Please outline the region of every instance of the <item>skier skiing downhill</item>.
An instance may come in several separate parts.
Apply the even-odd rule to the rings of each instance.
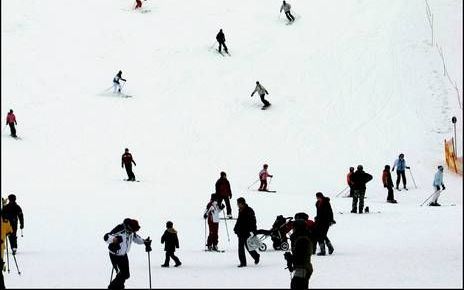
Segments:
[[[437,202],[440,195],[440,191],[445,190],[445,186],[443,182],[443,173],[444,169],[443,166],[439,165],[438,168],[437,172],[435,174],[434,178],[433,185],[436,191],[435,191],[434,195],[431,200],[432,200],[430,204],[429,202],[429,206],[439,206],[441,205]],[[441,186],[441,190],[440,189]]]
[[[260,81],[256,81],[256,85],[255,89],[251,94],[251,98],[257,91],[260,96],[262,102],[265,105],[261,108],[264,109],[271,105],[264,97],[266,96],[264,95],[269,93],[268,92],[259,82]]]
[[[228,54],[229,54],[228,49],[225,43],[225,36],[222,29],[221,28],[216,37],[216,41],[217,40],[219,44],[219,47],[218,50],[220,54],[221,52],[222,45],[224,47],[224,51]]]
[[[132,170],[132,162],[136,167],[136,164],[132,157],[131,153],[129,153],[129,149],[127,148],[125,148],[125,152],[122,156],[122,164],[121,162],[123,169],[124,167],[126,168],[126,172],[128,176],[127,182],[128,181],[135,181],[135,176]]]
[[[122,81],[126,82],[126,79],[122,78],[122,72],[121,69],[113,79],[113,92],[116,93],[116,90],[119,94],[121,92],[121,88],[122,88],[120,81],[122,80]]]
[[[17,138],[15,125],[17,125],[17,122],[14,114],[12,109],[11,108],[9,112],[7,115],[6,121],[6,125],[9,125],[10,129],[10,135],[15,138]]]
[[[269,174],[267,170],[268,166],[268,164],[264,164],[262,169],[259,174],[260,184],[259,191],[267,191],[267,179],[268,177],[272,178],[274,176],[270,174]]]
[[[290,11],[291,7],[291,5],[285,1],[283,1],[283,2],[280,9],[280,13],[284,10],[286,16],[290,23],[296,20],[295,19],[293,15],[292,15]]]

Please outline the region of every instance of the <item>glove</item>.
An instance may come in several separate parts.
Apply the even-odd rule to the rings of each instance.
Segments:
[[[219,207],[222,211],[225,207],[225,205],[221,203],[219,206]]]
[[[104,236],[104,241],[107,241],[109,237],[109,235],[107,232]]]
[[[441,190],[439,189],[441,188],[437,185],[438,186],[435,186],[437,191]]]
[[[148,238],[144,240],[145,250],[147,252],[151,252],[152,250],[151,245],[152,239],[151,241],[149,236]]]
[[[203,216],[204,220],[205,219],[207,218],[207,214],[205,213]]]
[[[442,186],[442,190],[445,190],[445,187],[443,183]]]
[[[24,225],[20,225],[20,229],[23,229],[24,227]]]
[[[253,97],[253,94],[251,94],[251,97]]]

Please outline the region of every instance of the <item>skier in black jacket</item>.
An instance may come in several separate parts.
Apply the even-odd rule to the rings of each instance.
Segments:
[[[352,208],[351,213],[356,213],[357,203],[358,205],[358,198],[359,200],[359,206],[358,210],[359,214],[363,213],[364,204],[364,200],[366,188],[366,183],[372,180],[372,175],[369,174],[363,171],[363,167],[362,165],[358,165],[356,170],[351,176],[351,180],[353,184],[354,195],[353,196]]]
[[[238,252],[240,263],[237,267],[245,267],[247,266],[245,253],[245,249],[247,240],[251,233],[256,234],[257,230],[256,219],[254,211],[251,207],[249,207],[244,198],[242,197],[237,199],[237,205],[239,209],[238,217],[236,223],[234,227],[234,232],[238,237],[239,242],[238,247]],[[259,264],[260,256],[256,251],[250,251],[247,246],[247,250],[254,259],[255,264]]]
[[[226,53],[228,53],[228,49],[225,43],[225,37],[223,32],[221,28],[216,37],[217,42],[218,40],[219,46],[218,50],[221,54],[221,47],[223,46]]]
[[[326,255],[325,248],[325,244],[327,244],[329,254],[333,253],[334,249],[327,235],[328,230],[331,225],[335,223],[333,216],[333,212],[330,203],[330,198],[324,196],[321,192],[317,192],[316,195],[317,201],[315,205],[317,210],[317,214],[315,218],[315,231],[318,237],[318,243],[320,247],[320,251],[317,255]]]
[[[13,230],[13,233],[8,236],[13,255],[15,255],[17,251],[17,237],[18,221],[19,219],[20,229],[24,229],[24,219],[22,210],[20,206],[16,202],[16,197],[13,193],[8,196],[9,203],[3,207],[3,214],[5,218],[9,220]]]

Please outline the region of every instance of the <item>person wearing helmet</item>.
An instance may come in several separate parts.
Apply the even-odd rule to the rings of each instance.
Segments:
[[[258,190],[261,191],[267,191],[267,179],[268,177],[272,178],[274,176],[270,174],[269,174],[267,170],[268,168],[268,164],[264,164],[262,169],[259,174],[260,186]]]
[[[10,129],[10,135],[15,138],[17,138],[15,125],[17,125],[16,117],[15,116],[12,109],[11,108],[9,112],[7,115],[6,121],[6,125],[9,125]]]
[[[16,202],[16,197],[13,193],[8,196],[8,204],[5,205],[3,209],[3,214],[5,218],[9,220],[13,230],[13,232],[8,236],[13,255],[15,255],[17,251],[17,238],[18,220],[20,225],[20,229],[24,229],[24,218],[22,210],[20,206]]]
[[[429,206],[439,206],[441,205],[437,202],[439,197],[442,190],[445,190],[445,186],[443,182],[443,173],[444,169],[443,166],[439,165],[438,168],[437,172],[435,174],[434,178],[433,185],[435,189],[436,190],[434,195],[431,200],[432,200],[430,204],[429,202]],[[441,186],[441,190],[440,188]]]
[[[125,167],[128,177],[127,181],[135,181],[135,176],[132,170],[132,162],[136,167],[136,164],[132,156],[130,152],[129,154],[129,149],[127,148],[125,148],[125,152],[122,156],[122,168],[124,168]]]
[[[109,254],[112,265],[117,274],[115,278],[109,283],[108,289],[124,289],[124,283],[130,276],[128,255],[132,242],[139,244],[144,244],[148,239],[143,239],[138,235],[136,233],[140,228],[138,221],[127,217],[123,222],[104,235],[104,240],[108,245]]]
[[[120,94],[122,87],[120,81],[122,81],[126,82],[126,79],[122,78],[122,73],[121,69],[113,79],[113,90],[115,94],[117,89],[118,94],[119,92]]]
[[[354,194],[353,195],[352,208],[351,213],[356,213],[357,211],[356,210],[358,205],[358,201],[359,199],[359,204],[358,213],[361,214],[363,213],[364,204],[364,200],[366,188],[366,183],[370,181],[373,177],[369,174],[365,172],[364,173],[363,167],[362,165],[358,165],[356,170],[351,177],[351,179],[353,183]]]
[[[404,154],[402,153],[400,153],[398,159],[396,159],[392,168],[392,173],[395,169],[396,166],[397,174],[396,185],[396,189],[400,191],[399,186],[400,181],[402,178],[403,183],[403,187],[405,190],[409,190],[408,189],[406,186],[406,178],[405,169],[410,169],[410,167],[406,165],[406,162],[404,158]]]

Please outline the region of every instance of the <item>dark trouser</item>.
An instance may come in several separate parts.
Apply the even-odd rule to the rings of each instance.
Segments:
[[[207,245],[208,247],[213,246],[217,246],[218,242],[218,233],[219,223],[215,223],[211,221],[208,220],[209,230],[209,235],[207,241]]]
[[[269,106],[270,104],[265,98],[265,94],[260,94],[261,101],[263,102],[264,106]]]
[[[109,256],[114,269],[116,270],[117,274],[114,280],[109,283],[108,289],[123,289],[124,287],[125,280],[126,280],[130,277],[129,268],[129,263],[127,254],[126,254],[122,256],[118,256],[110,253]]]
[[[393,187],[389,185],[390,186],[387,186],[388,195],[387,196],[387,201],[391,201],[394,200],[394,192]]]
[[[405,170],[400,171],[400,170],[395,171],[397,172],[397,176],[396,185],[397,189],[399,187],[400,179],[402,178],[403,183],[403,187],[406,188],[406,177]]]
[[[260,186],[258,190],[267,190],[267,179],[263,179],[265,180],[260,180]]]
[[[221,43],[220,41],[219,45],[219,49],[218,49],[220,53],[221,51],[222,46],[223,46],[226,53],[228,53],[228,49],[226,45],[225,46],[225,42],[223,42]]]
[[[350,186],[349,193],[349,197],[353,197],[354,193],[354,188],[353,190],[352,186]]]
[[[10,132],[11,136],[16,137],[16,132],[15,125],[12,121],[12,123],[8,123],[8,124],[10,128]]]
[[[240,263],[241,265],[245,265],[247,264],[246,260],[245,251],[245,246],[249,253],[255,260],[255,261],[261,256],[255,251],[250,251],[247,246],[246,243],[248,237],[244,237],[240,236],[238,238],[239,245],[238,243],[238,252]]]
[[[133,181],[135,181],[135,176],[132,170],[132,164],[125,164],[126,171],[128,176],[128,180]]]
[[[164,265],[168,266],[170,261],[170,258],[172,258],[177,266],[178,265],[180,264],[180,261],[177,256],[174,255],[174,251],[166,251],[165,256],[165,260]]]
[[[356,212],[357,207],[358,203],[358,198],[359,200],[359,213],[362,213],[363,211],[364,205],[365,189],[355,189],[354,192],[352,206],[352,212]]]
[[[8,236],[9,241],[11,249],[17,249],[17,223],[11,222],[12,229],[12,233],[9,235]]]
[[[231,207],[229,197],[224,197],[220,196],[218,202],[219,205],[221,205],[223,200],[225,201],[226,207],[226,211],[227,215],[230,215],[231,213]]]
[[[295,268],[294,274],[292,279],[291,280],[291,289],[294,290],[308,289],[309,287],[309,280],[313,271],[311,263],[310,265],[310,269],[300,268]]]
[[[333,247],[327,235],[329,227],[329,225],[319,225],[318,227],[317,225],[316,231],[318,234],[318,241],[317,241],[320,247],[321,253],[324,254],[325,254],[325,246],[327,243],[327,246],[330,252],[333,251]],[[315,252],[315,242],[313,248]]]
[[[294,16],[289,12],[291,11],[287,11],[286,13],[285,11],[285,14],[287,18],[289,21],[293,21],[295,20]]]

